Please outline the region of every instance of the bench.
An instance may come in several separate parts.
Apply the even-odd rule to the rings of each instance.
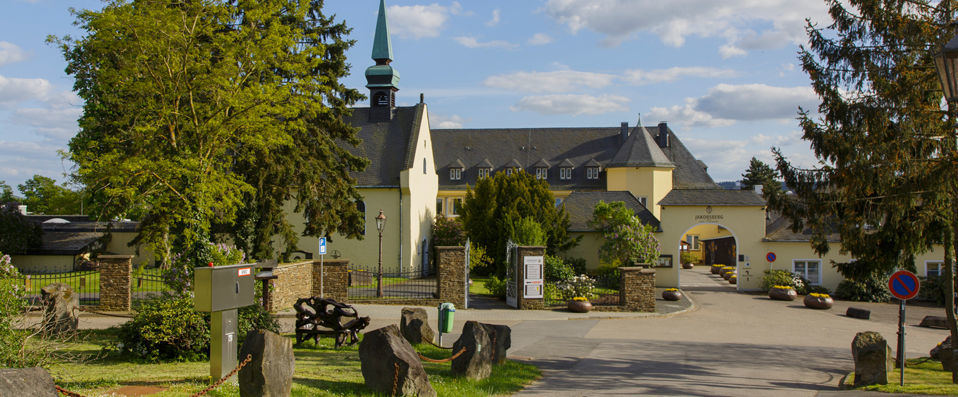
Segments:
[[[348,345],[352,345],[358,342],[358,332],[368,326],[370,320],[368,316],[360,317],[352,306],[327,298],[311,297],[298,299],[293,306],[296,313],[295,333],[297,346],[311,337],[317,345],[320,335],[332,336],[336,338],[335,347],[340,347],[348,341]]]

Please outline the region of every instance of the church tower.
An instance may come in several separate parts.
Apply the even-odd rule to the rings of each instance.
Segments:
[[[366,87],[370,90],[370,102],[369,121],[374,122],[392,120],[395,104],[395,94],[398,90],[399,74],[390,64],[393,58],[386,14],[385,0],[381,0],[372,53],[372,58],[376,64],[367,68],[365,74],[367,81]]]

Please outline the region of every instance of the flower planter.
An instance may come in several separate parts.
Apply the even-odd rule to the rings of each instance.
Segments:
[[[723,270],[722,277],[726,280],[728,280],[731,276],[735,274],[735,270],[733,269],[729,269],[724,271]]]
[[[728,279],[728,282],[731,284],[737,284],[737,276],[736,274],[732,274]]]
[[[725,266],[720,264],[716,264],[711,266],[710,270],[712,274],[716,274],[716,275],[720,274],[722,268],[726,267]]]
[[[579,313],[585,313],[591,311],[593,307],[589,301],[576,301],[574,300],[567,303],[567,309],[572,312]]]
[[[694,264],[692,263],[683,263],[682,266],[683,269],[692,269],[694,268]]]
[[[663,299],[664,299],[668,301],[677,301],[681,299],[682,295],[681,291],[675,290],[665,290],[662,294]]]
[[[771,288],[768,293],[769,298],[775,300],[792,301],[797,298],[797,294],[795,290],[791,288],[785,289],[775,288]]]
[[[825,310],[830,309],[833,305],[833,298],[827,295],[819,296],[814,296],[810,294],[805,297],[803,302],[805,306],[814,309]]]

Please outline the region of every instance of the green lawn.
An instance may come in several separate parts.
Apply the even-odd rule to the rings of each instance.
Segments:
[[[907,360],[904,376],[904,386],[899,386],[899,370],[897,369],[888,377],[889,384],[868,386],[856,389],[892,393],[917,394],[952,395],[958,395],[958,385],[951,383],[951,373],[943,371],[941,363],[926,357]],[[850,373],[844,384],[854,385],[854,373]]]
[[[89,359],[83,362],[53,364],[50,371],[59,386],[86,396],[108,395],[110,391],[125,385],[157,386],[167,390],[156,396],[185,396],[199,391],[208,385],[209,362],[166,363],[150,364],[129,362],[126,358],[113,353],[107,354],[101,353],[103,347],[115,342],[116,338],[113,330],[83,333],[84,342],[69,345],[70,352]],[[334,349],[330,338],[322,338],[319,347],[307,342],[293,350],[296,357],[292,396],[368,396],[375,395],[364,385],[358,353],[358,345]],[[491,377],[482,381],[471,381],[452,375],[449,363],[442,364],[424,363],[429,379],[439,396],[480,396],[512,394],[541,376],[541,371],[529,364],[511,360],[494,367]],[[420,344],[416,349],[427,357],[441,359],[449,357],[451,351]],[[223,385],[210,394],[214,396],[235,396],[239,394],[237,386]]]
[[[472,282],[469,288],[470,294],[477,295],[485,295],[492,296],[489,290],[485,287],[485,282],[490,278],[486,277],[478,278],[480,277],[469,277]]]
[[[65,283],[79,293],[98,293],[100,289],[100,276],[99,271],[82,271],[52,274],[37,274],[29,275],[29,281],[25,283],[26,295],[39,295],[42,288],[55,282]],[[161,292],[168,289],[162,281],[153,281],[161,275],[161,270],[157,268],[148,268],[141,271],[134,270],[131,283],[134,292]],[[142,282],[137,282],[142,277]]]

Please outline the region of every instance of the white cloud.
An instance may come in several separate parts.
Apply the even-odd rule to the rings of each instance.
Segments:
[[[627,111],[629,99],[621,96],[611,95],[594,96],[586,95],[563,94],[561,95],[529,96],[521,98],[519,102],[510,108],[513,111],[530,111],[543,114],[584,115],[593,115],[612,112]]]
[[[456,115],[448,116],[430,113],[430,123],[432,128],[447,129],[458,129],[463,127],[464,119],[460,116]]]
[[[10,141],[0,140],[0,147],[4,147],[4,153],[0,158],[0,179],[14,187],[36,174],[47,176],[59,180],[63,180],[62,175],[70,170],[73,165],[69,160],[62,160],[57,151],[66,149],[66,145],[60,145],[48,142]]]
[[[390,6],[387,13],[391,32],[402,38],[408,38],[419,39],[429,37],[438,37],[450,13],[458,13],[461,6],[454,2],[453,9],[434,3],[429,5],[395,6]]]
[[[809,110],[817,107],[818,99],[810,87],[775,87],[762,84],[731,85],[720,84],[710,89],[705,96],[698,98],[687,98],[684,105],[678,105],[667,108],[659,107],[652,108],[650,114],[654,119],[667,120],[685,125],[715,127],[733,125],[736,121],[757,120],[779,120],[788,121],[796,117],[799,106]]]
[[[36,134],[42,137],[63,141],[73,137],[79,129],[77,121],[82,113],[82,108],[78,107],[58,106],[53,106],[46,108],[24,108],[16,109],[13,114],[12,121],[18,124],[32,127]]]
[[[551,43],[554,40],[549,35],[542,33],[536,33],[527,41],[531,45],[542,45]]]
[[[723,51],[724,55],[732,56],[749,49],[777,48],[806,41],[805,18],[810,18],[814,21],[828,21],[827,10],[821,2],[782,0],[749,0],[727,1],[703,0],[674,0],[666,2],[658,0],[548,0],[543,8],[544,13],[574,32],[584,29],[592,30],[606,36],[604,44],[615,45],[642,32],[650,33],[658,36],[662,42],[672,46],[682,46],[689,36],[726,38],[728,47]],[[756,32],[745,28],[756,25],[769,27],[764,31]]]
[[[497,25],[500,21],[501,13],[500,9],[497,8],[492,11],[492,16],[490,20],[485,24],[488,26],[493,26]]]
[[[16,78],[8,78],[0,75],[0,104],[34,100],[43,100],[48,98],[52,90],[52,86],[48,80],[37,78],[32,79]]]
[[[626,71],[623,78],[626,81],[636,85],[643,85],[655,83],[671,82],[685,76],[694,77],[710,78],[731,77],[735,75],[734,70],[713,68],[707,67],[674,67],[666,69],[661,69],[644,71],[639,69],[629,70]]]
[[[565,70],[548,72],[518,72],[510,74],[493,76],[487,78],[483,83],[487,87],[499,88],[526,93],[552,93],[567,92],[585,88],[602,88],[611,84],[616,76],[610,74]]]
[[[728,44],[722,45],[719,49],[719,53],[722,58],[725,59],[738,56],[743,56],[747,54],[746,51],[734,45]]]
[[[0,41],[0,66],[18,62],[25,60],[27,57],[26,53],[19,47],[12,43],[4,41]]]
[[[458,43],[468,48],[500,48],[513,49],[519,46],[516,44],[500,40],[496,40],[485,42],[480,42],[474,37],[460,36],[453,39],[458,42]]]

